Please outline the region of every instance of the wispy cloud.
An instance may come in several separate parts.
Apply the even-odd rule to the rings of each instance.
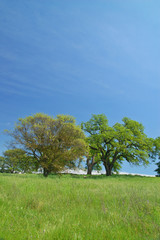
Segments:
[[[13,123],[10,122],[0,122],[0,126],[9,126]]]
[[[106,90],[107,92],[107,94],[110,95],[114,96],[115,95],[124,95],[125,93],[125,92],[122,88],[118,87],[117,87],[114,85],[110,85],[106,82],[105,81],[101,81],[93,80],[93,82],[95,85],[96,86],[99,88],[99,87],[101,88],[101,92],[105,94],[106,94]]]
[[[15,94],[23,96],[30,96],[37,97],[41,96],[39,94],[43,95],[47,95],[51,96],[56,93],[61,94],[71,95],[74,94],[73,92],[68,90],[69,89],[59,89],[61,88],[51,86],[47,84],[35,83],[30,84],[32,83],[25,81],[22,77],[23,81],[18,81],[11,79],[13,80],[7,80],[3,81],[3,86],[1,86],[0,91],[1,92],[7,93],[10,94]],[[37,95],[34,95],[35,94]]]

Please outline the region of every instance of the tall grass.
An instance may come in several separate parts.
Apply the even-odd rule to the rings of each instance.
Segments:
[[[109,177],[101,176],[96,176],[84,178],[80,176],[63,175],[63,176],[54,175],[44,178],[40,175],[22,175],[0,174],[0,240],[23,240],[27,239],[66,240],[78,240],[83,239],[98,240],[102,239],[109,240],[160,240],[160,178],[155,178],[124,176],[113,176]]]

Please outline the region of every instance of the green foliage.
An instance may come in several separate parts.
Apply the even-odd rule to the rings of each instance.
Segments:
[[[104,166],[106,170],[106,175],[111,175],[112,171],[116,171],[120,169],[122,161],[127,160],[129,163],[137,165],[141,165],[141,164],[145,165],[149,163],[148,158],[149,160],[149,152],[152,148],[152,139],[147,138],[147,137],[144,133],[144,128],[142,124],[132,120],[128,118],[123,118],[123,124],[117,123],[112,127],[108,126],[108,121],[104,113],[99,115],[92,115],[92,118],[87,122],[82,124],[82,129],[88,134],[87,141],[89,145],[92,150],[92,155],[94,151],[99,155],[99,159],[102,161]]]
[[[21,149],[15,148],[16,149],[12,149],[6,150],[3,154],[3,161],[4,165],[3,169],[5,169],[5,171],[15,172],[14,171],[30,172],[34,170],[35,170],[36,160],[36,159],[32,157],[27,155],[25,151]]]
[[[154,141],[153,152],[154,160],[156,160],[156,158],[160,159],[160,137],[157,137]],[[160,174],[160,161],[156,163],[157,167],[157,169],[155,170],[158,174],[159,176]]]
[[[141,165],[141,164],[145,165],[149,163],[148,158],[149,160],[149,153],[152,148],[152,140],[148,138],[147,137],[144,133],[144,128],[142,124],[128,118],[123,118],[123,124],[116,123],[113,127],[115,129],[116,133],[114,144],[114,146],[117,152],[118,152],[117,156],[120,156],[122,160],[126,159],[129,163],[137,165]]]
[[[98,171],[102,170],[100,155],[98,152],[97,150],[97,152],[94,150],[93,150],[88,146],[86,153],[86,164],[87,174],[91,174],[92,172],[92,170],[96,170]]]
[[[101,162],[97,162],[93,167],[93,170],[100,171],[102,170]]]
[[[157,167],[158,168],[154,170],[156,171],[159,176],[160,174],[160,162],[158,162],[157,164],[156,162]]]
[[[55,119],[45,114],[39,113],[25,118],[20,118],[15,127],[14,131],[8,133],[13,137],[15,143],[26,152],[31,156],[37,160],[37,169],[41,167],[44,169],[44,175],[47,176],[51,172],[57,172],[61,170],[66,166],[73,166],[74,162],[85,154],[86,146],[85,140],[85,136],[80,127],[75,124],[75,120],[72,116],[62,115],[58,115]]]
[[[4,172],[5,170],[5,158],[2,156],[0,156],[0,172]]]

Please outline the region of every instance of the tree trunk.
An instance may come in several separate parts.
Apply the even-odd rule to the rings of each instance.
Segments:
[[[91,175],[92,174],[93,166],[94,165],[90,164],[87,166],[87,175]]]
[[[90,158],[87,158],[87,175],[91,175],[92,173],[93,168],[96,163],[94,160],[95,158],[95,156],[92,156],[90,160]]]
[[[111,176],[112,174],[112,166],[106,164],[106,163],[102,164],[104,165],[106,172],[106,176]]]
[[[111,176],[112,174],[112,168],[111,170],[110,168],[106,170],[106,176]]]
[[[43,168],[43,175],[44,177],[48,177],[49,172],[47,168]]]

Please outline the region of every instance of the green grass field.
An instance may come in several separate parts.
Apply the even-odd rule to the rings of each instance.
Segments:
[[[42,239],[51,240],[55,239],[86,240],[98,240],[102,239],[109,240],[160,240],[160,178],[155,178],[132,176],[113,176],[109,177],[101,176],[95,176],[84,178],[81,176],[62,175],[60,178],[58,175],[52,175],[45,179],[42,175],[22,175],[0,174],[0,240],[9,240]]]

